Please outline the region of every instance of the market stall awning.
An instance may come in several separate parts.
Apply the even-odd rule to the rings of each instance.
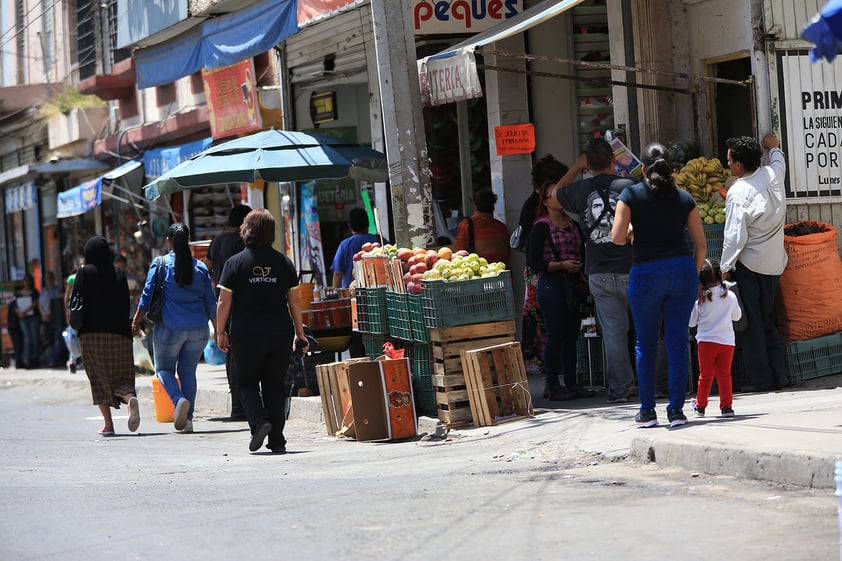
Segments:
[[[426,105],[436,105],[480,97],[482,93],[474,55],[474,49],[513,36],[563,13],[585,0],[544,0],[544,1],[508,19],[489,29],[434,55],[418,60],[418,68],[422,102]]]
[[[233,64],[267,51],[298,31],[296,0],[263,0],[246,8],[204,21],[187,35],[153,47],[141,48],[135,54],[137,85],[139,89],[166,84],[199,71],[203,68],[210,69]]]
[[[186,161],[210,147],[213,140],[211,137],[180,145],[163,147],[147,151],[143,156],[143,163],[146,177],[153,179],[165,174],[171,169]]]
[[[82,214],[100,205],[102,200],[102,191],[103,181],[111,182],[123,176],[140,167],[142,163],[138,160],[132,160],[95,179],[86,182],[78,186],[58,194],[57,211],[57,218],[66,218]]]
[[[54,161],[22,165],[0,173],[0,186],[14,182],[21,182],[34,177],[40,174],[44,175],[57,174],[65,174],[104,170],[108,167],[106,164],[95,159],[89,158],[68,158]]]

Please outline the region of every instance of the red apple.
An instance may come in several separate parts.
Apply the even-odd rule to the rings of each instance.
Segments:
[[[423,279],[423,274],[419,273],[411,275],[411,281],[419,285]]]
[[[408,272],[403,275],[403,280],[405,284],[408,284],[411,280],[412,276],[411,273]]]
[[[454,254],[462,257],[467,257],[469,254],[469,252],[465,250],[459,250],[454,253]]]
[[[412,294],[421,294],[422,292],[422,285],[419,283],[410,283],[413,285],[410,287],[408,287],[408,292]]]
[[[432,253],[428,253],[426,256],[425,262],[427,269],[431,269],[439,259],[439,257],[437,253],[433,251]]]
[[[353,255],[353,261],[358,261],[362,259],[363,251],[359,251]]]
[[[371,251],[374,247],[373,243],[369,242],[366,242],[362,244],[361,249],[363,252],[367,252]]]
[[[406,248],[399,248],[396,255],[398,259],[405,262],[409,260],[414,254],[413,250]]]
[[[410,274],[415,275],[424,273],[427,269],[427,265],[422,261],[415,264],[410,267]]]
[[[409,293],[415,293],[414,290],[417,285],[413,282],[409,282],[406,286],[408,294]]]
[[[407,263],[410,267],[415,265],[415,264],[419,262],[419,260],[423,261],[423,258],[419,258],[418,254],[414,254],[408,258]]]

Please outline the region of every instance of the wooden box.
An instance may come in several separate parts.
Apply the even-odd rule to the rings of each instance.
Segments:
[[[515,341],[516,327],[513,320],[501,321],[442,328],[431,328],[430,332],[433,360],[432,382],[435,393],[438,417],[447,427],[456,426],[473,422],[470,401],[464,373],[461,352]]]
[[[534,413],[520,343],[514,342],[495,345],[478,349],[461,351],[465,379],[474,425],[478,427],[491,425],[532,416]]]
[[[360,361],[349,364],[348,373],[356,438],[361,441],[392,440],[417,436],[417,421],[415,413],[414,400],[408,359],[383,359],[373,361]]]
[[[317,380],[328,434],[332,436],[340,436],[344,435],[354,437],[355,433],[353,422],[353,412],[348,374],[348,366],[355,362],[367,362],[368,358],[358,358],[340,362],[316,365]]]

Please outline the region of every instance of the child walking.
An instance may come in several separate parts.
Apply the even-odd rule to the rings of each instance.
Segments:
[[[718,385],[721,417],[733,417],[731,368],[735,345],[735,338],[733,323],[741,318],[742,314],[736,295],[730,291],[722,278],[719,262],[707,258],[699,274],[700,286],[699,297],[690,316],[689,327],[697,326],[696,337],[698,344],[699,375],[697,397],[691,400],[691,406],[697,417],[704,417],[712,384],[715,377]]]

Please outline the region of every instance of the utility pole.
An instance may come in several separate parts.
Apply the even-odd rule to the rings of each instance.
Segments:
[[[428,154],[427,155],[417,67],[414,32],[411,22],[410,1],[371,0],[372,19],[377,60],[386,152],[389,167],[396,245],[411,247],[428,247],[433,245],[435,236]]]

